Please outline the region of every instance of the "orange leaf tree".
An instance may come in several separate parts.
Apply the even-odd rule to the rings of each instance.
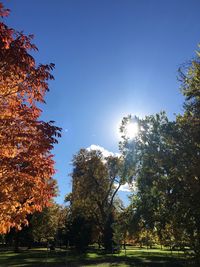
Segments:
[[[27,223],[26,216],[29,214],[39,210],[48,205],[50,200],[55,194],[56,183],[52,177],[54,173],[54,165],[53,156],[51,150],[59,137],[61,129],[53,125],[51,121],[47,123],[39,120],[41,112],[37,103],[43,103],[45,94],[48,90],[48,80],[54,79],[50,72],[54,68],[54,64],[37,66],[35,60],[30,54],[30,50],[37,50],[36,46],[31,42],[33,36],[27,36],[22,33],[8,27],[0,21],[0,121],[0,233],[6,233],[13,227],[20,229],[22,225]],[[3,5],[0,2],[0,16],[3,18],[9,14],[9,10],[4,9]]]

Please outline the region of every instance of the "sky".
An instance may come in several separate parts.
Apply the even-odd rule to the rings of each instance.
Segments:
[[[3,0],[5,7],[11,9],[11,15],[4,21],[8,25],[27,34],[35,34],[34,42],[40,51],[33,55],[38,63],[55,63],[56,67],[53,73],[55,80],[50,82],[50,91],[46,96],[46,105],[42,106],[43,111],[42,119],[46,121],[54,120],[56,125],[63,128],[62,137],[53,151],[55,158],[57,172],[55,176],[58,182],[60,196],[55,200],[63,205],[65,195],[71,191],[71,179],[69,175],[72,171],[71,159],[82,148],[86,148],[92,145],[98,145],[114,153],[118,153],[118,129],[121,119],[128,114],[136,115],[141,117],[165,110],[170,119],[174,120],[174,114],[182,113],[182,105],[184,100],[180,92],[180,84],[177,79],[179,67],[195,56],[195,51],[200,40],[200,0],[194,0]],[[119,196],[127,203],[126,189]]]

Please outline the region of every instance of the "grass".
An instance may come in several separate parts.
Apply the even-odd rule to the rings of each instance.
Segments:
[[[9,251],[0,252],[0,267],[58,267],[85,267],[83,266],[92,267],[112,267],[116,266],[125,267],[186,267],[193,266],[185,257],[183,253],[179,253],[175,251],[171,254],[170,250],[150,249],[141,249],[133,247],[130,247],[127,249],[126,256],[124,251],[114,255],[110,254],[105,255],[102,251],[92,250],[85,254],[79,255],[76,254],[71,251],[64,250],[60,250],[49,252],[45,249],[36,249],[21,251],[20,253],[16,253]]]

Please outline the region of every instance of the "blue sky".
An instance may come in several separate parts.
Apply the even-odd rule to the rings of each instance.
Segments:
[[[39,51],[35,56],[38,63],[55,63],[56,67],[54,72],[55,80],[50,83],[50,91],[46,97],[47,104],[43,107],[42,120],[56,120],[56,125],[63,128],[62,137],[54,150],[57,172],[56,177],[61,195],[57,198],[58,203],[63,203],[64,195],[71,190],[71,186],[69,174],[71,170],[70,162],[74,154],[82,147],[88,147],[93,144],[99,145],[114,153],[118,151],[117,127],[122,117],[130,113],[142,116],[165,110],[170,118],[174,118],[174,113],[180,113],[183,99],[179,91],[180,85],[177,80],[177,71],[180,65],[193,57],[200,41],[200,0],[194,0],[103,0],[4,0],[3,2],[6,7],[11,9],[11,14],[6,20],[7,24],[15,29],[22,30],[27,34],[31,33],[35,35],[34,43],[38,46]],[[121,197],[125,198],[125,193],[121,193]]]

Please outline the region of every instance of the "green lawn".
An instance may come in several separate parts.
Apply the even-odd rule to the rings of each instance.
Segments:
[[[142,249],[130,247],[127,250],[126,256],[124,251],[118,254],[110,255],[106,255],[100,252],[96,251],[91,251],[81,256],[76,255],[69,251],[63,250],[59,250],[54,252],[49,252],[45,249],[35,249],[23,251],[19,253],[7,252],[0,252],[0,267],[37,267],[41,266],[52,267],[52,266],[59,267],[66,267],[64,266],[73,267],[79,266],[102,267],[117,266],[126,267],[130,266],[135,267],[184,267],[194,266],[187,260],[186,260],[183,253],[173,252],[171,255],[171,252],[167,250],[151,249]]]

